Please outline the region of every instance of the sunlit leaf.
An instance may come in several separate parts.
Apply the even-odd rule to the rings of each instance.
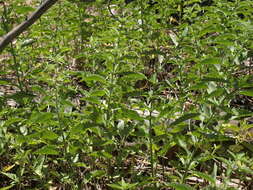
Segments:
[[[15,187],[14,183],[13,185],[11,185],[4,187],[0,188],[0,190],[6,190],[11,189],[14,185]]]
[[[200,63],[203,64],[220,64],[221,63],[221,59],[219,58],[214,57],[212,58],[207,58],[201,61]]]
[[[2,174],[6,176],[16,182],[20,181],[19,180],[19,179],[17,175],[12,173],[0,172]]]
[[[178,42],[178,38],[175,33],[170,32],[169,35],[175,46],[177,47],[179,43]]]
[[[46,130],[42,132],[42,138],[46,140],[48,139],[49,140],[54,140],[58,138],[58,135],[52,131],[48,130]]]
[[[59,153],[59,152],[55,146],[51,145],[48,145],[44,146],[33,153],[35,154],[50,155],[58,155]]]
[[[93,75],[83,77],[83,80],[87,82],[92,82],[90,81],[95,82],[100,82],[105,84],[106,83],[107,83],[106,79],[102,76],[97,74],[93,74]]]
[[[128,109],[123,109],[122,112],[123,110],[123,115],[126,119],[127,118],[135,120],[142,120],[142,116],[141,118],[138,113],[136,111]]]
[[[36,10],[32,7],[28,6],[16,6],[15,8],[15,12],[18,14],[26,14],[30,12]]]
[[[190,186],[186,184],[172,183],[166,184],[167,187],[171,187],[175,189],[176,190],[193,190],[195,189]]]
[[[212,184],[215,184],[216,182],[216,180],[211,176],[202,172],[194,171],[191,173],[194,174],[194,175],[199,177],[203,179],[204,179]]]
[[[240,94],[253,97],[253,89],[248,89],[250,90],[244,90],[240,91]]]

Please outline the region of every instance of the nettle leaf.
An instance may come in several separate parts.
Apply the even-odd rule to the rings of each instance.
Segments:
[[[42,132],[42,139],[49,140],[54,140],[58,138],[58,135],[55,133],[49,130],[46,130]]]
[[[211,176],[202,172],[194,171],[193,170],[192,174],[199,177],[204,179],[209,182],[213,184],[215,184],[216,180]]]
[[[137,72],[124,72],[120,73],[117,73],[123,77],[120,79],[127,81],[136,81],[140,80],[147,79],[145,75],[141,73]]]
[[[53,113],[47,112],[36,112],[32,113],[30,121],[39,123],[44,123],[49,121],[53,119],[54,115]]]
[[[221,58],[214,57],[212,58],[207,58],[201,61],[200,64],[220,64],[222,60],[221,59]]]
[[[170,126],[174,126],[179,124],[189,119],[196,117],[200,115],[199,113],[189,113],[187,114],[186,114],[180,117],[170,124]]]
[[[89,82],[100,82],[104,84],[108,83],[107,82],[106,80],[103,76],[96,74],[92,74],[92,75],[84,77],[83,78],[84,81]]]
[[[100,97],[106,95],[106,90],[95,90],[90,93],[91,98],[92,96],[96,96]]]
[[[101,100],[97,97],[93,96],[94,97],[84,97],[79,99],[82,100],[83,100],[88,102],[92,104],[96,104],[100,105],[101,104]]]
[[[93,178],[98,178],[102,177],[107,173],[103,170],[95,170],[91,172],[92,179]]]
[[[239,92],[240,94],[253,97],[253,89],[248,89],[250,90],[243,90]]]
[[[172,183],[166,184],[167,187],[169,187],[175,188],[175,190],[193,190],[195,189],[190,186],[186,184]]]
[[[33,153],[35,154],[50,155],[58,155],[59,153],[59,152],[56,147],[56,146],[51,145],[48,145],[44,146]]]
[[[207,87],[207,86],[206,82],[200,82],[190,87],[190,90],[195,90],[206,89]]]
[[[128,109],[122,109],[122,111],[123,117],[135,120],[142,120],[142,118],[136,111]]]

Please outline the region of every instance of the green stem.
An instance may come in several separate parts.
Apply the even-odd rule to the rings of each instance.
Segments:
[[[152,111],[150,111],[149,118],[149,144],[150,152],[150,156],[151,170],[152,178],[155,176],[154,171],[154,163],[153,148],[153,142],[152,127]]]

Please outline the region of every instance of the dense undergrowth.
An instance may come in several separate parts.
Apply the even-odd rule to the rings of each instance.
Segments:
[[[142,0],[128,1],[116,0],[106,1],[100,0],[94,1],[62,0],[28,30],[12,43],[0,56],[0,190],[13,189],[173,189],[179,190],[200,189],[252,189],[253,165],[252,125],[253,93],[252,57],[253,53],[253,4],[251,0],[215,0],[211,1],[191,0],[187,1],[177,0]],[[39,5],[40,1],[7,0],[0,4],[1,23],[0,34],[2,36],[19,23]]]

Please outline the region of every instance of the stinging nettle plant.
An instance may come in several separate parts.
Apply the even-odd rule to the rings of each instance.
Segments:
[[[0,33],[3,38],[0,44],[1,53],[0,58],[0,188],[4,189],[51,188],[74,189],[234,189],[242,188],[249,190],[252,186],[252,121],[252,2],[248,0],[242,1],[215,0],[211,1],[194,0],[190,1],[172,0],[139,0],[127,1],[123,0],[51,1],[24,1],[14,0],[0,3],[1,23]],[[35,20],[32,15],[36,15],[36,11],[40,11]],[[18,29],[23,23],[27,27]],[[14,26],[20,32],[15,34]]]

